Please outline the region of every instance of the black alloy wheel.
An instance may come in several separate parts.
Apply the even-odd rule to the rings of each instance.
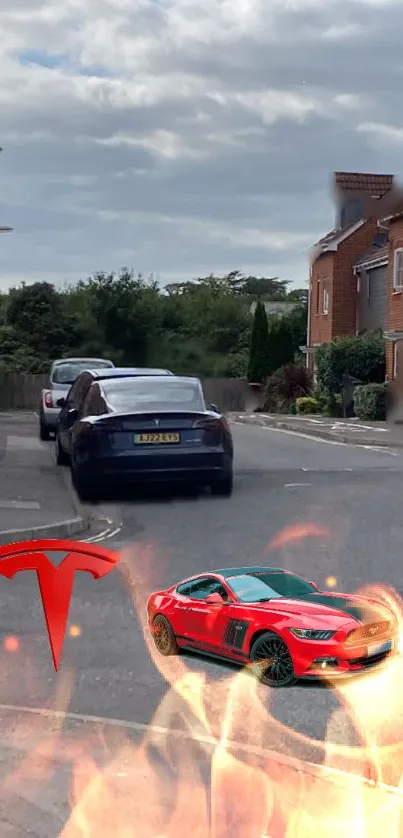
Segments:
[[[40,418],[39,435],[41,441],[49,441],[51,437],[50,432],[45,423],[44,420],[43,416],[41,414]]]
[[[216,478],[210,485],[211,494],[215,496],[226,497],[230,497],[233,492],[233,471],[223,477]]]
[[[98,498],[99,486],[94,483],[90,478],[84,477],[79,473],[72,463],[70,463],[71,469],[72,482],[80,501],[84,503],[95,503]]]
[[[66,466],[70,464],[70,459],[68,455],[61,446],[59,436],[56,431],[55,447],[56,455],[56,464],[62,466]]]
[[[179,650],[173,630],[168,620],[162,614],[157,614],[154,619],[152,625],[152,632],[155,645],[160,654],[167,656],[177,655]]]
[[[252,665],[252,670],[261,683],[274,688],[291,686],[296,680],[291,654],[284,640],[273,632],[266,632],[257,638],[251,649],[250,658]]]

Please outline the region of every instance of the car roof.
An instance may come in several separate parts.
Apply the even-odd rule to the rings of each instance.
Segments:
[[[110,360],[105,358],[87,357],[66,357],[68,358],[58,359],[52,363],[52,367],[64,364],[79,363],[87,363],[90,365],[93,363],[106,363],[107,365],[114,363]],[[106,369],[111,369],[114,367],[107,366]]]
[[[110,378],[140,377],[148,377],[153,378],[157,376],[164,377],[168,375],[170,376],[174,375],[170,371],[161,369],[143,368],[134,368],[116,367],[93,369],[89,368],[84,372],[89,372],[95,380],[100,380]]]
[[[227,568],[215,570],[210,572],[221,576],[227,578],[248,574],[261,573],[265,572],[270,573],[289,573],[282,568],[278,568],[265,566],[245,566],[243,567],[231,568]]]

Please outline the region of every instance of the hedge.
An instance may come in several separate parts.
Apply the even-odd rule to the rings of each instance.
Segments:
[[[355,414],[359,419],[369,421],[382,421],[386,419],[386,407],[387,387],[385,383],[382,384],[369,384],[357,387],[354,394],[354,398]]]

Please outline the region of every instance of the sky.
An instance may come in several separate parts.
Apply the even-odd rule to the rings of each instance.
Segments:
[[[0,236],[0,289],[38,280],[64,285],[99,271],[117,271],[125,265],[165,283],[234,270],[289,280],[294,288],[306,285],[310,246],[335,224],[329,180],[333,170],[394,173],[400,181],[403,168],[402,52],[403,0],[146,0],[0,0],[0,147],[0,225],[14,227],[14,232]]]

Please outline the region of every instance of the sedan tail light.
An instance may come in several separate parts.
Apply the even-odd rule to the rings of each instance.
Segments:
[[[193,425],[194,428],[199,428],[208,431],[217,431],[223,429],[223,424],[221,419],[217,419],[208,417],[196,420]]]
[[[44,395],[44,403],[46,407],[51,409],[54,407],[53,402],[52,393],[48,390]]]

